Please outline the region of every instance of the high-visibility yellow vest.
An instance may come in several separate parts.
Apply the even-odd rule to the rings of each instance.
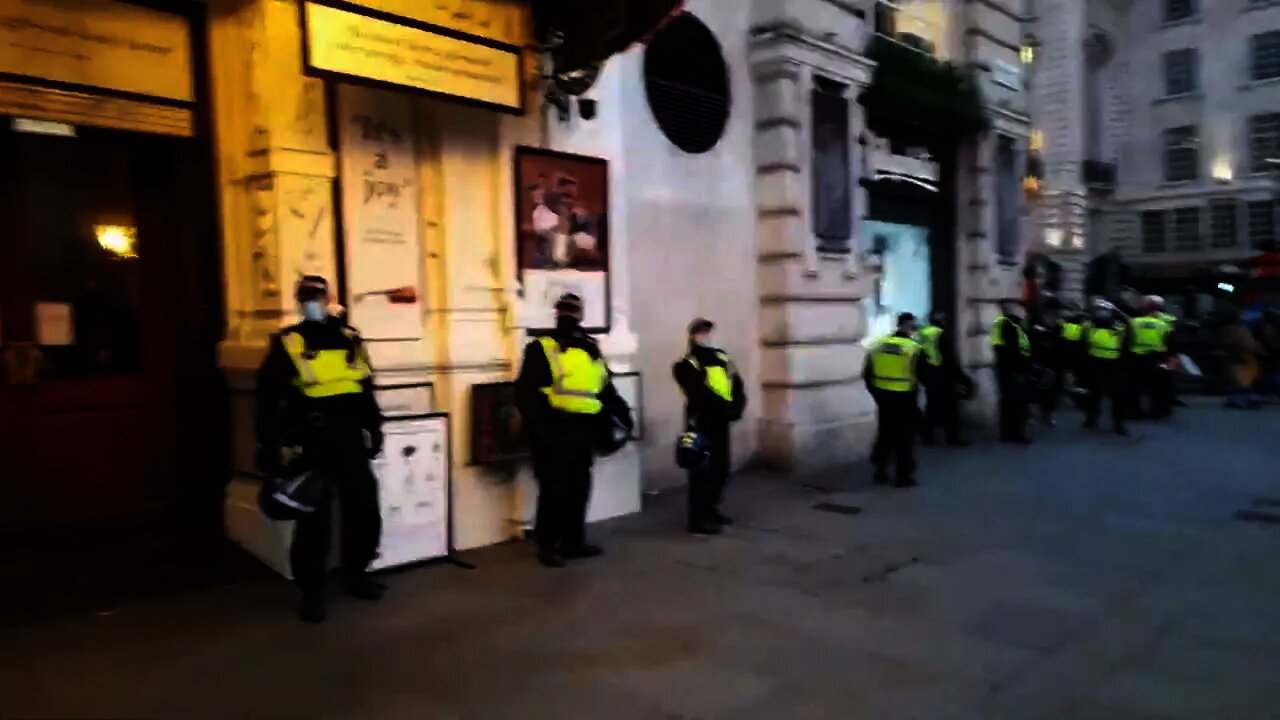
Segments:
[[[920,345],[910,339],[893,335],[881,339],[871,350],[871,368],[873,376],[873,386],[877,389],[894,392],[909,392],[915,389],[916,381],[913,365],[914,358],[921,350]]]
[[[703,372],[706,385],[714,394],[731,403],[733,399],[733,383],[731,375],[732,364],[727,355],[720,351],[716,356],[725,364],[721,366],[710,366],[703,368],[693,355],[686,356],[686,360],[695,368]]]
[[[917,333],[917,341],[923,350],[926,360],[931,366],[938,367],[942,365],[942,360],[940,342],[944,330],[940,327],[931,325],[923,328]]]
[[[1084,332],[1084,326],[1078,323],[1065,321],[1061,323],[1061,335],[1062,339],[1071,342],[1075,342],[1082,339]]]
[[[359,336],[352,330],[344,328],[344,332],[358,348],[354,354],[346,349],[332,349],[309,351],[301,334],[297,332],[290,332],[281,336],[282,343],[298,372],[295,383],[308,398],[319,398],[363,392],[362,382],[371,376],[371,370],[363,345],[359,344]]]
[[[1114,360],[1120,357],[1124,339],[1124,332],[1110,328],[1101,328],[1091,327],[1087,334],[1090,356],[1101,359]]]
[[[1140,317],[1132,321],[1134,336],[1133,352],[1138,355],[1147,355],[1153,353],[1162,353],[1166,351],[1166,338],[1168,331],[1168,325],[1157,316]]]
[[[590,415],[599,414],[604,406],[598,397],[606,385],[608,372],[602,359],[593,359],[588,352],[580,348],[563,349],[554,338],[544,337],[539,339],[547,358],[552,377],[552,386],[542,388],[552,408],[569,413]]]
[[[1001,325],[1005,322],[1014,322],[1006,316],[1002,314],[995,319],[991,333],[991,340],[993,347],[1002,347],[1004,343],[1003,335]],[[1013,323],[1017,333],[1019,350],[1022,355],[1028,357],[1031,355],[1031,345],[1029,337],[1020,323]]]

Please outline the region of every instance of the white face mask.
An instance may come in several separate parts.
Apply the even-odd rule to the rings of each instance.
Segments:
[[[325,320],[329,314],[327,306],[322,301],[310,301],[302,304],[302,313],[304,320],[315,322],[319,322]]]
[[[694,338],[694,343],[701,347],[714,347],[713,338],[709,335],[702,335]]]

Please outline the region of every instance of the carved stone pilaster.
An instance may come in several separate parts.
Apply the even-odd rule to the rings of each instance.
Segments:
[[[213,0],[210,4],[210,48],[217,143],[220,159],[228,329],[222,352],[223,365],[229,369],[253,366],[270,332],[293,320],[292,287],[298,275],[310,273],[336,276],[332,181],[335,174],[335,157],[329,147],[323,83],[303,75],[298,0]]]
[[[822,253],[812,227],[813,151],[811,98],[815,75],[846,84],[851,119],[849,131],[850,168],[862,168],[861,146],[856,142],[864,124],[857,94],[870,80],[872,62],[850,48],[862,36],[861,20],[850,14],[839,17],[845,36],[805,27],[803,13],[768,19],[755,27],[749,51],[755,90],[755,143],[757,232],[762,348],[761,454],[769,464],[785,469],[812,470],[840,464],[863,457],[869,444],[873,413],[860,376],[864,355],[861,342],[867,328],[860,301],[871,285],[872,274],[863,272],[856,248],[866,201],[855,170],[852,252]],[[780,4],[757,3],[756,13],[786,11]],[[834,5],[812,5],[813,12],[830,12]]]

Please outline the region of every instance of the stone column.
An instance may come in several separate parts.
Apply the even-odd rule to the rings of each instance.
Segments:
[[[329,147],[323,83],[302,75],[300,15],[297,0],[211,0],[209,7],[209,39],[213,111],[219,172],[218,187],[221,212],[227,327],[218,355],[232,390],[233,479],[228,492],[228,534],[280,570],[285,568],[279,529],[260,519],[253,501],[257,483],[239,481],[253,472],[253,372],[263,355],[270,332],[294,321],[293,285],[299,275],[313,273],[336,278],[333,200],[334,156]]]
[[[863,124],[857,93],[870,81],[871,62],[832,33],[805,29],[805,8],[793,8],[799,16],[756,27],[749,51],[755,87],[757,227],[762,348],[761,455],[771,466],[804,472],[851,462],[865,456],[871,437],[874,410],[861,379],[865,322],[860,302],[871,285],[872,275],[860,269],[856,238],[867,202],[858,182],[861,148],[857,141]],[[815,74],[846,84],[851,117],[849,163],[855,170],[854,234],[848,254],[820,252],[811,217],[813,159],[811,95]],[[831,6],[813,6],[814,13],[831,13]],[[845,23],[860,23],[855,16],[840,18]],[[777,8],[761,5],[757,11]]]

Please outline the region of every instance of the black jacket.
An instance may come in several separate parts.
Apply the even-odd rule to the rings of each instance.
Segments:
[[[995,364],[996,371],[1002,376],[1011,376],[1023,374],[1029,369],[1029,358],[1023,354],[1019,341],[1018,327],[1026,329],[1023,320],[1018,317],[1005,315],[1006,321],[1000,323],[996,329],[1001,333],[1002,345],[994,346]]]
[[[299,443],[309,415],[319,413],[335,424],[353,425],[372,433],[376,444],[380,441],[383,418],[376,400],[372,377],[362,382],[364,392],[316,399],[306,397],[295,383],[297,370],[280,337],[293,331],[301,334],[309,350],[343,349],[353,354],[367,354],[363,341],[342,320],[331,318],[323,322],[305,322],[286,328],[271,338],[268,351],[257,372],[256,432],[260,453],[259,465],[264,464],[262,453],[270,457],[277,455],[280,447]]]
[[[576,416],[552,408],[548,397],[541,390],[553,384],[552,371],[544,350],[539,340],[532,340],[525,346],[519,374],[515,382],[515,399],[517,407],[524,419],[524,425],[534,443],[545,436],[545,431],[560,428],[567,424],[582,420]],[[612,381],[610,372],[610,378],[601,392],[599,398],[604,406],[601,414],[616,418],[629,428],[634,426],[630,407],[618,392]],[[579,330],[558,330],[550,336],[564,349],[578,348],[585,351],[596,361],[603,357],[598,345],[590,336]]]
[[[686,398],[686,424],[705,427],[727,425],[740,420],[744,413],[747,402],[744,382],[731,363],[721,358],[723,351],[716,348],[693,346],[687,355],[675,363],[672,370],[674,378]],[[732,401],[727,401],[707,387],[705,371],[709,367],[726,367],[732,381]],[[689,359],[696,361],[696,367]]]

